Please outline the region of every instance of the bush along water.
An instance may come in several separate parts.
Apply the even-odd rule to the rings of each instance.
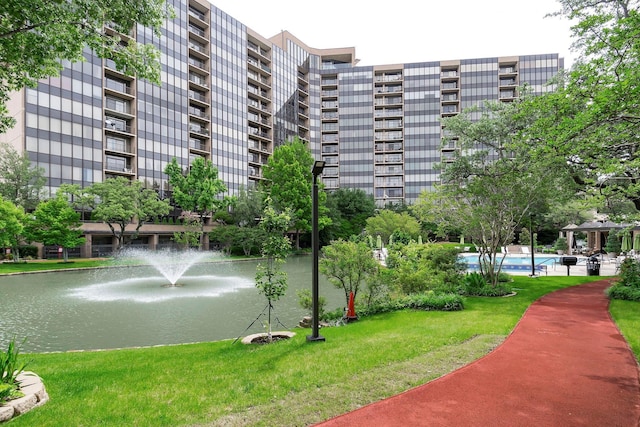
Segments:
[[[613,286],[607,289],[606,294],[611,299],[617,299],[635,301],[640,301],[640,263],[636,260],[632,258],[625,258],[621,264],[619,279]]]

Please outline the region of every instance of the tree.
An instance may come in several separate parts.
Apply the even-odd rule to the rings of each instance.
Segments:
[[[404,294],[420,293],[430,290],[440,293],[458,292],[462,284],[466,266],[459,258],[459,250],[450,246],[438,244],[422,244],[410,243],[410,244],[394,247],[387,259],[387,265],[391,273],[392,281],[397,289],[401,290]]]
[[[107,224],[113,235],[118,240],[118,250],[123,248],[125,241],[125,231],[128,225],[132,224],[134,228],[131,239],[136,239],[141,226],[159,216],[167,215],[170,211],[170,205],[168,200],[160,200],[156,191],[149,188],[143,188],[142,181],[131,181],[123,177],[109,178],[103,182],[96,183],[85,189],[86,193],[94,197],[94,203],[92,213],[92,218]]]
[[[39,79],[59,75],[65,61],[74,62],[82,61],[85,46],[101,58],[113,59],[119,71],[143,78],[147,78],[156,83],[160,83],[160,54],[152,44],[139,44],[128,38],[124,41],[114,30],[121,34],[130,34],[138,24],[152,29],[156,36],[161,36],[161,30],[166,19],[174,17],[173,9],[162,0],[142,0],[133,2],[125,0],[107,0],[103,1],[85,0],[51,1],[28,0],[3,1],[0,23],[0,107],[0,133],[13,125],[14,121],[9,115],[6,104],[11,92],[19,90],[26,86],[35,87]]]
[[[233,220],[239,227],[256,227],[262,214],[264,196],[260,190],[256,189],[245,189],[244,186],[241,186],[234,205],[232,215]]]
[[[371,217],[366,220],[366,227],[367,233],[373,236],[380,235],[383,242],[388,243],[391,235],[396,231],[400,231],[416,238],[421,231],[419,222],[413,216],[406,212],[401,213],[397,213],[391,210],[385,209],[380,211],[377,215]]]
[[[227,225],[221,225],[214,228],[209,232],[209,236],[212,242],[217,243],[221,249],[226,255],[230,255],[236,238],[235,234],[238,228],[237,226]]]
[[[291,225],[293,218],[290,210],[279,212],[275,210],[269,199],[267,201],[260,226],[264,231],[266,236],[262,246],[262,255],[265,261],[258,264],[256,272],[256,286],[261,294],[267,298],[268,315],[267,332],[268,341],[272,342],[272,325],[271,316],[273,308],[272,303],[284,296],[288,287],[287,274],[280,268],[291,249],[291,242],[285,234]]]
[[[363,232],[366,227],[366,220],[375,214],[376,205],[372,195],[368,195],[363,189],[341,188],[332,192],[327,195],[327,206],[332,206],[330,213],[332,217],[332,224],[328,228],[334,238],[332,240],[342,239],[347,240],[353,235],[357,235]]]
[[[201,230],[199,218],[186,212],[181,213],[182,225],[182,231],[174,232],[173,237],[173,241],[184,249],[188,249],[195,246],[198,246],[200,242],[200,234]]]
[[[537,162],[530,161],[531,142],[521,135],[529,123],[528,117],[520,115],[520,101],[509,103],[487,102],[482,105],[466,109],[458,115],[444,120],[444,126],[459,145],[460,151],[451,163],[447,164],[441,176],[442,183],[433,194],[423,193],[412,209],[415,215],[425,222],[435,222],[443,229],[459,228],[465,237],[471,237],[479,252],[480,271],[491,285],[496,286],[504,257],[498,255],[502,247],[511,244],[524,219],[538,207],[567,190],[565,169],[556,157],[548,156],[543,163],[540,156]]]
[[[277,210],[291,209],[294,219],[293,227],[296,235],[296,249],[300,247],[299,240],[301,232],[310,232],[312,219],[312,202],[311,195],[313,178],[312,173],[313,158],[308,148],[298,137],[293,140],[277,147],[263,169],[263,175],[266,180],[266,191]],[[330,220],[327,214],[326,203],[326,194],[323,190],[318,192],[318,225],[320,230],[330,224]]]
[[[623,200],[631,201],[636,206],[633,215],[624,214],[620,217],[627,220],[638,216],[640,204],[640,105],[637,101],[640,97],[640,17],[637,0],[558,0],[563,9],[555,14],[562,15],[576,23],[572,27],[574,49],[581,53],[577,64],[559,83],[559,90],[530,101],[530,108],[524,113],[537,118],[527,132],[541,142],[536,148],[533,158],[551,153],[564,159],[570,167],[573,179],[600,209],[619,204]]]
[[[245,256],[250,256],[254,248],[258,248],[266,239],[265,233],[262,227],[236,227],[234,238],[235,244],[242,249]]]
[[[44,170],[41,168],[32,167],[29,157],[25,154],[21,155],[10,145],[3,142],[0,146],[0,194],[4,199],[24,208],[27,211],[33,210],[40,200],[42,189],[46,181],[44,177]]]
[[[167,165],[164,172],[169,176],[169,182],[173,192],[172,197],[176,204],[183,210],[197,214],[199,218],[200,228],[200,247],[203,248],[204,228],[206,217],[212,217],[218,210],[229,206],[234,201],[228,197],[220,198],[220,194],[227,191],[225,184],[218,176],[218,169],[212,165],[211,161],[201,157],[196,157],[187,171],[183,171],[175,158]]]
[[[0,248],[10,247],[14,257],[14,262],[19,261],[19,254],[18,247],[22,238],[23,234],[25,217],[24,210],[10,201],[4,200],[2,196],[0,196]]]
[[[378,264],[372,255],[370,247],[364,242],[357,243],[352,241],[336,240],[329,245],[322,248],[322,256],[319,262],[319,271],[326,276],[330,283],[338,288],[342,288],[345,294],[345,306],[348,306],[350,293],[353,292],[355,300],[362,284],[364,283],[377,273],[378,269]]]
[[[85,239],[82,236],[80,214],[73,209],[63,195],[64,194],[60,194],[54,198],[43,202],[39,204],[26,224],[26,235],[31,240],[43,243],[45,245],[56,245],[63,248],[63,258],[64,262],[68,262],[68,248],[72,248],[84,243]]]

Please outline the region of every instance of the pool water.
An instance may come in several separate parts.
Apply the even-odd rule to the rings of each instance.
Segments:
[[[531,255],[525,254],[521,255],[507,254],[502,265],[502,270],[507,271],[531,271]],[[541,271],[548,267],[559,263],[560,255],[544,254],[534,254],[534,265],[536,271]],[[467,264],[469,270],[479,270],[479,254],[466,254],[461,256],[462,260]],[[499,254],[497,263],[501,259]]]

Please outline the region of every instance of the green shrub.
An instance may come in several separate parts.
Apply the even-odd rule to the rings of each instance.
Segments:
[[[636,288],[622,285],[621,283],[617,283],[606,290],[606,294],[608,298],[613,299],[633,301],[640,301],[640,288]]]
[[[312,294],[311,290],[307,289],[298,289],[296,293],[298,297],[298,301],[301,307],[306,310],[311,314],[313,313],[313,301]],[[319,318],[322,318],[324,313],[325,307],[327,302],[325,297],[319,295],[318,302],[318,314]]]
[[[504,275],[507,277],[499,277],[499,284],[496,286],[491,286],[480,273],[473,272],[467,274],[465,277],[465,281],[464,294],[470,296],[479,296],[492,297],[508,295],[512,292],[511,286],[507,282],[510,276]]]
[[[37,258],[38,254],[38,249],[36,246],[30,245],[23,245],[18,248],[19,254],[21,258],[28,258],[33,259]]]
[[[319,315],[320,320],[327,322],[334,322],[340,320],[344,317],[345,313],[344,308],[336,308],[335,310],[327,312],[324,312],[320,317]]]
[[[442,293],[457,293],[463,286],[463,279],[466,266],[458,257],[459,249],[452,246],[437,244],[411,244],[394,248],[387,259],[387,264],[394,277],[392,282],[402,293],[407,294],[421,293],[431,290]]]
[[[12,397],[15,390],[15,387],[12,385],[0,383],[0,404],[8,400]]]
[[[619,280],[611,287],[607,289],[606,294],[610,299],[615,299],[635,301],[640,301],[640,263],[636,260],[632,258],[625,258],[620,266],[620,271]]]
[[[6,352],[0,350],[0,385],[4,385],[0,390],[0,395],[7,399],[16,395],[19,384],[17,380],[18,375],[23,372],[28,363],[21,361],[19,355],[20,347],[15,344],[15,340],[11,340],[9,344]],[[2,398],[0,398],[0,402],[2,402]]]
[[[618,283],[624,286],[635,288],[640,288],[640,263],[636,259],[632,258],[625,258],[620,266],[620,279]]]
[[[424,293],[409,295],[396,299],[371,305],[371,306],[357,309],[358,315],[362,317],[406,309],[413,309],[429,311],[458,311],[464,308],[462,296],[451,293],[446,294],[430,291]]]

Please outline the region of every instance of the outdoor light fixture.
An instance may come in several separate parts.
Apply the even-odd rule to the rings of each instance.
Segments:
[[[324,337],[319,335],[319,304],[318,275],[319,241],[318,218],[318,190],[317,179],[324,169],[326,162],[316,160],[313,165],[312,172],[313,177],[312,196],[312,256],[313,260],[312,273],[312,303],[313,307],[312,318],[312,335],[307,336],[307,342],[321,341],[325,341]]]
[[[314,184],[316,184],[317,179],[318,175],[322,173],[326,163],[327,162],[323,161],[316,160],[313,165],[312,172],[314,180]]]

